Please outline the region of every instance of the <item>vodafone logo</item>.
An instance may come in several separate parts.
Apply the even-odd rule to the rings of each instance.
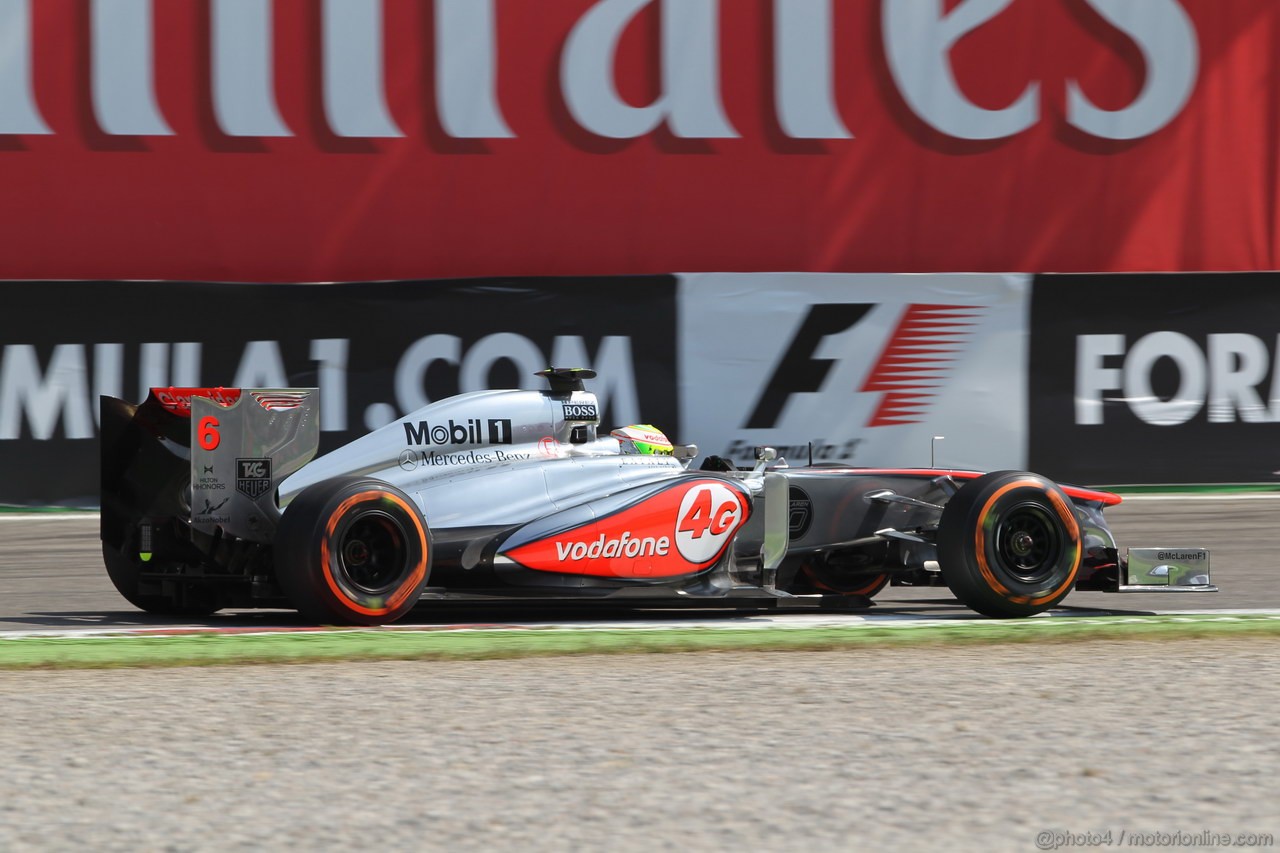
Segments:
[[[611,578],[652,579],[688,576],[715,564],[752,512],[746,491],[729,482],[701,478],[693,482],[678,482],[621,507],[599,508],[597,519],[572,528],[532,536],[500,552],[530,570]]]
[[[676,546],[681,555],[691,563],[699,564],[707,562],[719,553],[744,520],[744,512],[740,496],[723,484],[709,483],[696,486],[688,491],[681,502],[676,529]]]
[[[640,557],[666,556],[669,552],[670,540],[667,536],[634,538],[629,531],[625,531],[618,537],[610,540],[602,533],[594,542],[555,542],[557,557],[559,561],[593,559],[625,557],[631,558]]]

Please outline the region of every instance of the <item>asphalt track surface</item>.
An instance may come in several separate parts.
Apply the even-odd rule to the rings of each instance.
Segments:
[[[1106,513],[1120,546],[1209,547],[1213,579],[1222,591],[1209,594],[1114,594],[1074,591],[1066,600],[1064,609],[1126,613],[1179,610],[1280,608],[1280,551],[1275,537],[1280,526],[1280,496],[1256,495],[1224,497],[1132,497]],[[0,515],[0,631],[151,626],[179,623],[138,612],[120,598],[102,569],[96,515]],[[509,621],[617,620],[654,619],[654,611],[602,606],[547,607],[543,604],[522,604],[512,607],[461,607],[451,603],[418,608],[405,622],[428,624]],[[945,588],[888,587],[877,597],[874,609],[857,611],[858,615],[974,616],[954,601]],[[306,623],[289,611],[222,612],[206,620],[180,622],[213,626],[293,626]],[[715,611],[675,611],[663,611],[668,618],[716,618]]]
[[[1280,638],[1245,637],[861,649],[824,652],[662,654],[477,661],[405,661],[86,671],[0,671],[0,851],[498,850],[725,851],[1200,849],[1274,850],[1280,841],[1280,749],[1275,736]],[[1277,607],[1271,534],[1280,506],[1275,499],[1132,502],[1111,513],[1117,534],[1133,545],[1210,546],[1219,594],[1140,596],[1072,594],[1072,606],[1127,611]],[[174,624],[137,613],[120,601],[100,568],[94,519],[0,517],[0,630],[52,630]],[[937,590],[889,589],[868,613],[972,617]],[[297,625],[298,617],[280,612],[218,614],[209,625]],[[654,619],[654,613],[538,612],[537,618]],[[412,621],[456,624],[468,614],[424,612]]]

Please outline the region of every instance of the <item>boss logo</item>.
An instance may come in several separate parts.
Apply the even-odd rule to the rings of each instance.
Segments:
[[[563,414],[565,420],[581,421],[599,421],[599,415],[597,406],[593,404],[569,404],[567,403],[563,405]]]
[[[254,501],[268,492],[271,487],[271,460],[267,458],[236,458],[236,489]]]

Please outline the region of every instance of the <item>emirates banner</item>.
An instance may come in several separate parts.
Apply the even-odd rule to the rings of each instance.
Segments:
[[[3,279],[356,281],[510,275],[607,275],[694,271],[1070,271],[1270,269],[1280,267],[1279,173],[1274,58],[1280,51],[1280,5],[1273,0],[155,0],[0,0],[0,158]]]

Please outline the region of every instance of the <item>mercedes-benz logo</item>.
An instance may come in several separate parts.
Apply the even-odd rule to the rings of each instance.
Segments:
[[[406,471],[413,471],[419,466],[419,457],[416,451],[407,449],[399,455],[399,464],[402,469]]]

